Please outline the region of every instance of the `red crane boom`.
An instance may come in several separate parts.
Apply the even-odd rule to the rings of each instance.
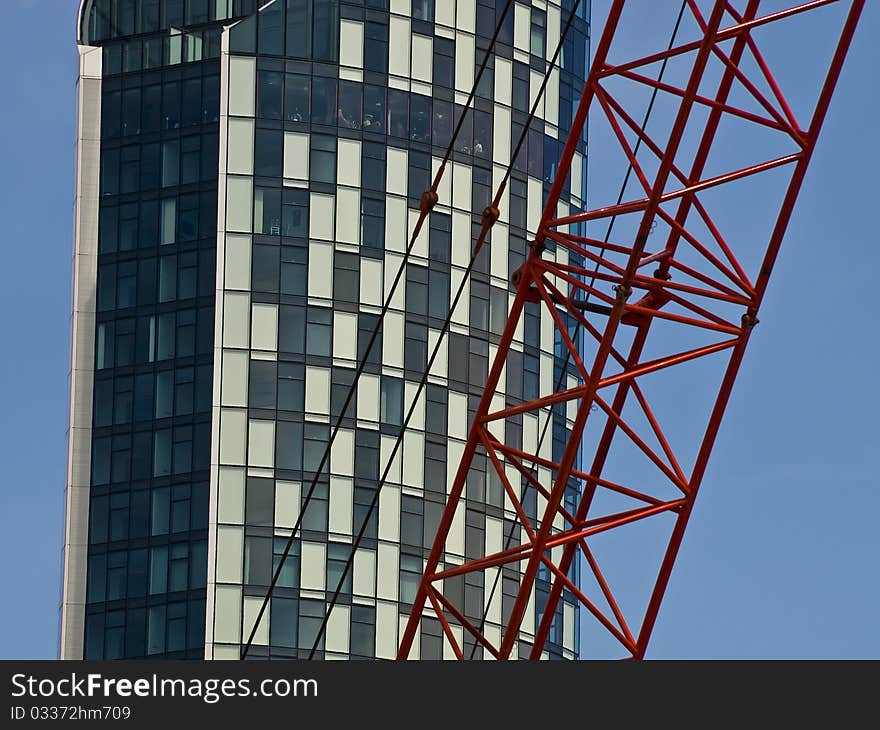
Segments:
[[[613,40],[625,33],[625,0],[613,1],[529,257],[512,278],[516,293],[463,453],[397,656],[407,659],[423,616],[438,619],[457,658],[465,658],[452,626],[459,625],[495,659],[508,659],[515,650],[540,571],[551,583],[528,656],[541,659],[563,592],[575,598],[622,647],[625,658],[643,659],[724,412],[863,6],[865,0],[818,0],[759,15],[761,0],[688,0],[688,14],[698,37],[667,50],[611,63]],[[760,48],[767,29],[789,30],[797,18],[833,5],[844,6],[842,30],[803,127]],[[560,344],[581,377],[529,402],[498,408],[496,397],[516,330],[529,302],[549,310]],[[615,205],[559,216],[557,207],[589,114],[607,125],[642,187],[639,196]],[[446,543],[476,455],[484,455],[504,487],[505,509],[517,515],[521,539],[509,547],[458,564],[446,558]],[[619,600],[601,564],[594,542],[644,523],[663,521],[663,542],[655,554],[657,567],[641,601]],[[476,572],[486,573],[484,586],[504,566],[515,566],[520,579],[514,602],[504,612],[500,637],[467,619],[461,606],[444,594],[444,580]],[[528,414],[546,415],[551,408],[564,409],[569,416],[567,442],[557,458],[505,440],[505,420]],[[721,221],[737,204],[742,217],[766,215],[765,186],[753,206],[743,208],[740,182],[759,175],[779,186],[780,201],[763,247],[752,236],[736,241]],[[663,390],[663,377],[702,361],[712,363],[721,380],[706,382],[707,365],[676,391],[674,420],[702,424],[696,450],[674,447],[665,418],[651,404]],[[640,128],[629,111],[635,91],[656,90],[675,103],[664,143]],[[573,225],[618,219],[626,230],[607,242],[571,231]],[[686,69],[681,85],[654,81],[647,69],[666,60]],[[530,487],[538,492],[538,519],[530,519],[523,507],[522,489]],[[617,540],[601,561],[612,566],[626,542]],[[577,509],[565,505],[566,486],[579,484]],[[704,398],[708,388],[714,396],[700,414],[687,412]],[[587,443],[591,444],[592,458],[576,468]],[[636,139],[649,154],[638,160],[633,150]],[[802,43],[798,52],[813,60],[815,50]],[[575,321],[582,336],[575,338],[564,320]],[[807,66],[789,53],[787,63],[799,69]],[[571,576],[582,560],[584,581]],[[720,162],[717,142],[725,144]]]

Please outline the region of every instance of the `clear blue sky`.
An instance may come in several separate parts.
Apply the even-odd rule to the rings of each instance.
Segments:
[[[743,368],[649,650],[650,657],[739,658],[880,657],[880,528],[880,480],[877,475],[880,391],[874,281],[878,261],[876,170],[880,168],[880,148],[875,137],[880,110],[875,69],[880,68],[880,6],[869,3],[840,85]],[[66,443],[76,54],[73,44],[76,0],[3,0],[5,39],[0,49],[0,65],[5,71],[3,112],[0,116],[0,214],[4,265],[0,269],[0,323],[4,356],[0,361],[0,455],[3,508],[0,512],[0,556],[5,598],[0,605],[0,658],[50,658],[56,655]],[[609,1],[593,1],[596,21],[603,17]],[[797,45],[821,44],[822,38],[805,35]]]

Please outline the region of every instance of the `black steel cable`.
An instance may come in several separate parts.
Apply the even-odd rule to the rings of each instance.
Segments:
[[[320,477],[327,463],[333,444],[344,419],[381,328],[386,314],[394,297],[398,285],[406,269],[411,252],[426,220],[438,200],[437,192],[455,143],[459,135],[484,73],[492,56],[504,22],[513,4],[513,0],[507,0],[488,47],[476,74],[469,96],[446,149],[443,159],[430,188],[422,197],[419,216],[394,279],[355,372],[353,379],[317,468],[307,491],[296,521],[274,573],[267,593],[262,603],[246,643],[240,653],[240,658],[245,659],[249,651],[293,545]]]
[[[482,633],[487,619],[488,609],[493,599],[501,578],[502,571],[498,569],[478,629]],[[641,132],[645,132],[647,125],[650,120],[660,87],[655,85],[640,128]],[[667,50],[671,50],[674,46],[687,5],[687,0],[683,0],[669,43]],[[567,373],[572,353],[566,347],[566,355],[553,392],[558,392]],[[632,162],[630,162],[620,188],[616,203],[618,207],[622,202],[634,167]],[[554,414],[551,407],[548,413],[541,433],[535,453],[539,454]],[[511,547],[514,533],[519,523],[519,515],[516,514],[505,545],[505,551]],[[603,245],[609,242],[617,217],[616,213],[610,220],[603,241]],[[668,63],[668,56],[662,63],[658,73],[657,83],[662,82]],[[576,343],[581,329],[581,324],[578,320],[571,340]],[[633,157],[637,156],[643,140],[640,135],[633,149]],[[598,272],[599,264],[597,263],[593,271],[590,288],[595,284],[595,276]],[[533,486],[530,481],[526,480],[523,495]],[[471,651],[470,659],[474,658],[478,644],[475,642]],[[600,250],[599,258],[603,257],[607,249],[604,245]],[[584,302],[589,302],[591,292],[587,291]],[[532,467],[529,471],[537,478],[536,468]]]
[[[580,0],[575,0],[543,79],[508,165],[491,204],[483,211],[483,222],[471,256],[435,345],[387,462],[364,519],[354,542],[333,596],[318,631],[308,659],[313,658],[324,634],[331,614],[342,591],[343,586],[352,567],[355,555],[378,503],[381,491],[385,484],[421,394],[450,325],[452,318],[489,231],[498,218],[498,207],[503,196],[514,167],[546,89],[550,77],[554,71],[565,40],[575,19]]]

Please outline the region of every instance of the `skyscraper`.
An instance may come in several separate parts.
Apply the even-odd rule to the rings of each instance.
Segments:
[[[81,8],[79,32],[78,137],[69,457],[61,632],[61,657],[237,658],[249,635],[407,244],[422,193],[429,187],[505,5],[501,0],[88,0]],[[489,244],[479,256],[374,515],[367,509],[470,257],[473,235],[505,169],[573,2],[513,2],[440,189],[440,200],[418,240],[309,506],[249,655],[281,658],[308,655],[364,519],[369,524],[316,656],[393,658],[488,365],[507,313],[510,276],[524,259],[586,71],[589,3],[583,1],[514,172]],[[552,321],[536,306],[529,311],[509,362],[500,403],[532,398],[566,376]],[[468,507],[452,530],[458,545],[445,556],[449,564],[520,539],[513,512],[501,509],[503,484],[491,476],[468,484]],[[518,577],[506,568],[491,585],[457,585],[458,606],[469,621],[499,627]],[[546,423],[529,417],[507,421],[523,442],[551,457],[563,443],[570,414],[557,408]],[[577,603],[568,595],[554,624],[548,656],[574,659],[578,643]],[[425,619],[417,646],[423,659],[446,654],[438,621]],[[585,184],[584,142],[564,196],[566,211],[581,208]],[[527,644],[548,583],[542,575],[520,639]],[[516,474],[526,511],[538,510],[536,493]],[[464,630],[460,639],[468,655],[483,656]]]

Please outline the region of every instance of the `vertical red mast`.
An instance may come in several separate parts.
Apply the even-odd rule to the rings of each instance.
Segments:
[[[459,624],[496,659],[510,658],[542,565],[552,581],[529,657],[540,658],[564,590],[574,596],[632,659],[643,657],[740,364],[865,0],[816,0],[760,15],[761,0],[687,0],[689,18],[697,39],[636,59],[609,61],[617,35],[639,36],[640,16],[623,17],[631,2],[614,0],[529,257],[512,279],[517,292],[449,496],[397,657],[407,658],[423,614],[438,618],[457,658],[465,658],[450,624]],[[528,301],[546,306],[563,347],[581,375],[578,383],[521,404],[493,412],[492,403],[518,323]],[[841,5],[843,12],[825,12],[829,23],[844,16],[838,43],[805,127],[800,122],[760,49],[769,29],[797,32],[797,17]],[[505,488],[506,507],[517,515],[524,540],[501,551],[459,564],[445,563],[445,545],[474,457],[484,452]],[[595,123],[606,122],[644,193],[622,203],[558,218],[557,207],[589,113]],[[665,537],[653,556],[659,566],[637,611],[628,611],[599,562],[593,540],[646,521],[665,519]],[[496,647],[443,592],[443,579],[510,564],[520,565],[520,586]],[[677,420],[710,389],[716,394],[709,408],[692,416],[704,423],[696,449],[673,448],[666,419],[650,406],[663,386],[662,375],[703,360],[711,362],[717,375],[692,380],[675,394]],[[504,443],[504,420],[524,413],[541,414],[564,403],[572,414],[567,444],[557,461]],[[760,174],[767,178],[754,205],[739,209],[743,217],[766,215],[767,185],[777,185],[781,199],[764,249],[753,237],[739,242],[725,235],[723,220],[741,199],[741,181]],[[633,90],[654,91],[674,101],[665,141],[657,141],[633,120]],[[520,485],[510,482],[511,468],[539,493],[539,520],[530,520],[522,506]],[[681,85],[654,81],[649,67],[667,59],[686,69]],[[618,219],[618,233],[609,243],[570,230]],[[578,552],[582,554],[593,591],[568,577]],[[565,488],[573,479],[582,486],[576,512],[564,508]],[[586,442],[596,442],[588,470],[575,469],[578,452]],[[560,311],[577,321],[582,337],[571,336]],[[796,41],[785,46],[812,58],[816,50]],[[725,149],[721,163],[714,154],[723,130]],[[638,139],[646,152],[639,160],[632,151]],[[798,59],[788,56],[785,62],[801,69]],[[549,242],[555,243],[556,255],[547,255]],[[613,550],[604,559],[615,565]]]

